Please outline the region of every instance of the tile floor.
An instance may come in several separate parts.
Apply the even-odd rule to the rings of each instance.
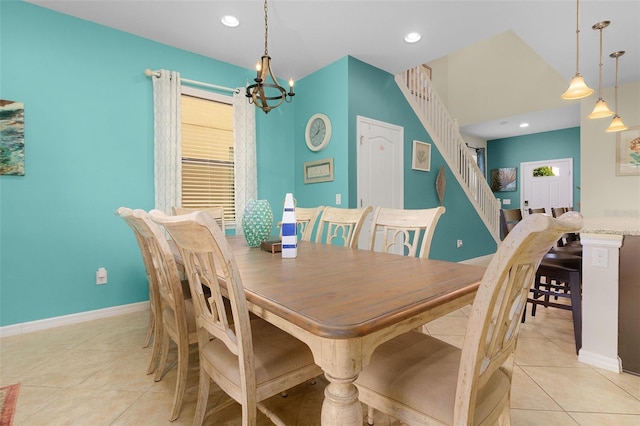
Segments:
[[[145,375],[151,350],[141,347],[146,329],[146,311],[0,339],[0,385],[18,382],[22,383],[14,425],[152,425],[171,424],[168,420],[175,380],[175,368],[169,370],[160,382],[153,382],[153,375]],[[516,426],[541,425],[563,425],[603,426],[640,425],[640,377],[627,374],[615,374],[579,363],[574,352],[572,325],[568,311],[541,308],[535,318],[528,317],[522,328],[516,355],[516,366],[512,389],[512,424]],[[289,397],[274,396],[267,404],[289,425],[318,425],[325,381],[321,377],[315,385],[303,384],[289,391]],[[461,344],[468,312],[465,308],[427,325],[428,332],[454,344]],[[187,393],[180,417],[173,425],[191,425],[194,414],[197,383],[197,351],[193,351]],[[205,423],[220,425],[240,425],[240,408],[235,404],[219,412],[207,414]],[[379,413],[375,423],[380,426],[400,425],[397,421]],[[213,385],[208,407],[213,406],[225,396]],[[258,425],[271,425],[268,419],[260,414]]]

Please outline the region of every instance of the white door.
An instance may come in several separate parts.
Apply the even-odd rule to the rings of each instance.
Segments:
[[[357,169],[358,207],[364,206],[398,208],[404,208],[403,184],[404,178],[403,164],[404,146],[404,131],[403,127],[363,117],[357,116]],[[367,248],[371,225],[371,216],[370,214],[361,231],[358,247],[363,249]]]
[[[522,178],[521,199],[521,205],[524,215],[528,215],[528,209],[544,207],[547,214],[551,214],[551,207],[568,207],[573,206],[573,170],[572,168],[573,158],[568,158],[531,162],[521,163]]]

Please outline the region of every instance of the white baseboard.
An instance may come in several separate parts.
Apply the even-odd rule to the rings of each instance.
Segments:
[[[490,255],[487,255],[458,262],[459,263],[473,265],[484,266],[486,267],[490,262],[493,256],[493,254],[488,254]]]
[[[34,321],[0,327],[0,338],[5,337],[19,335],[66,325],[75,324],[102,318],[106,318],[149,309],[149,301],[136,303],[95,310]]]
[[[580,349],[579,352],[578,360],[583,363],[599,368],[618,373],[622,373],[622,364],[620,358],[618,357],[613,358],[604,356],[593,352],[587,351]]]

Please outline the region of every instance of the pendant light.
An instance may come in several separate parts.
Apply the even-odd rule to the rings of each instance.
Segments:
[[[608,117],[614,114],[608,107],[606,103],[602,97],[602,69],[603,65],[602,52],[602,33],[603,29],[609,26],[610,21],[603,21],[593,24],[592,29],[600,32],[600,51],[599,74],[599,84],[598,99],[593,110],[587,117],[590,119],[594,119]]]
[[[608,132],[615,132],[622,131],[628,129],[628,127],[622,121],[618,113],[618,67],[619,57],[625,54],[625,51],[617,51],[608,55],[612,58],[615,58],[616,62],[616,67],[615,90],[615,114],[610,125],[606,130]]]
[[[265,31],[264,54],[256,65],[257,76],[254,80],[255,84],[248,86],[245,94],[248,99],[249,103],[253,103],[257,107],[261,109],[266,113],[282,104],[285,101],[290,103],[295,95],[293,91],[294,80],[289,79],[289,93],[279,84],[271,68],[271,58],[268,53],[268,17],[267,0],[264,0],[264,25]]]
[[[571,81],[568,89],[560,96],[565,100],[575,100],[584,98],[591,95],[594,91],[586,85],[583,77],[579,72],[579,32],[580,34],[579,25],[579,0],[576,0],[576,73]]]

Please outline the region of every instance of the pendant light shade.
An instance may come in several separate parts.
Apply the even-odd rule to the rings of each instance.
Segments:
[[[617,51],[608,55],[612,58],[615,58],[616,62],[615,92],[615,106],[616,112],[609,126],[606,130],[606,132],[615,132],[622,131],[628,129],[628,127],[622,121],[618,113],[618,69],[619,57],[625,54],[625,51]]]
[[[575,100],[584,98],[593,94],[594,90],[588,87],[579,71],[579,0],[576,0],[576,73],[571,81],[568,89],[560,96],[564,100]]]
[[[602,52],[602,30],[610,25],[610,21],[602,21],[593,25],[592,28],[594,30],[599,31],[600,41],[600,51],[599,74],[599,82],[598,99],[592,112],[588,116],[589,119],[593,119],[609,117],[615,114],[609,109],[606,103],[602,97],[602,69],[603,65]]]

